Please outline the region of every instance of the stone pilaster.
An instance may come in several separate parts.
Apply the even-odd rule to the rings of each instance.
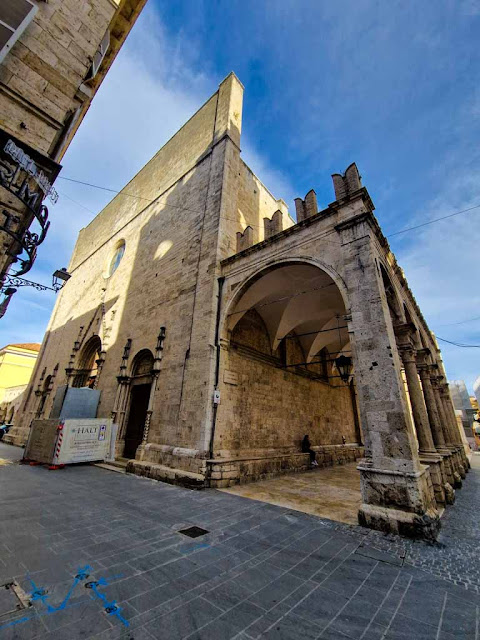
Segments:
[[[365,446],[365,458],[358,466],[361,476],[362,504],[359,511],[359,523],[372,528],[410,536],[431,539],[436,537],[440,524],[431,482],[429,468],[420,462],[401,377],[401,367],[384,287],[376,260],[372,214],[368,211],[337,225],[336,229],[341,239],[349,306],[352,315],[347,318],[351,340],[353,358],[358,385],[357,389]],[[369,200],[364,200],[365,209],[369,207]],[[364,198],[361,191],[357,198]]]

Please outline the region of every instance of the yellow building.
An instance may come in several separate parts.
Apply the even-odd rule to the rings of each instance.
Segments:
[[[37,343],[23,343],[19,344],[10,344],[3,347],[0,351],[0,422],[12,422],[15,413],[21,400],[22,395],[27,386],[32,374],[40,349],[41,345]]]

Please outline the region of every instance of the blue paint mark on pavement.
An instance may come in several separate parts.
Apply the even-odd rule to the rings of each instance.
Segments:
[[[23,617],[0,625],[0,629],[24,623],[34,618],[53,614],[71,607],[76,606],[86,601],[82,599],[78,602],[72,603],[68,603],[76,587],[82,582],[88,579],[92,570],[89,564],[79,568],[73,582],[61,603],[56,606],[52,606],[48,601],[48,591],[42,587],[36,585],[30,576],[27,576],[32,588],[30,595],[30,602],[40,602],[45,608],[45,610],[35,611],[30,614]],[[91,589],[92,599],[102,602],[104,610],[107,614],[116,617],[125,626],[129,627],[129,622],[121,614],[121,607],[117,604],[115,600],[109,601],[105,594],[97,589],[101,586],[107,586],[122,576],[118,574],[109,579],[102,578],[85,584],[85,587]]]

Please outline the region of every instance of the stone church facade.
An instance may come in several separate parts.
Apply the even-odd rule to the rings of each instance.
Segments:
[[[81,230],[68,270],[72,275],[57,299],[23,408],[8,438],[13,443],[25,443],[33,419],[49,417],[58,386],[89,386],[101,391],[97,417],[112,417],[119,426],[117,454],[129,459],[127,471],[185,485],[221,487],[308,467],[308,455],[300,452],[301,439],[308,433],[322,465],[358,460],[363,501],[359,514],[360,523],[379,529],[432,539],[437,534],[442,507],[452,502],[469,466],[456,423],[440,352],[374,215],[374,206],[354,164],[333,177],[335,201],[319,212],[314,190],[296,201],[296,223],[289,215],[285,202],[276,199],[244,163],[240,151],[243,86],[231,73],[218,90],[87,227]]]

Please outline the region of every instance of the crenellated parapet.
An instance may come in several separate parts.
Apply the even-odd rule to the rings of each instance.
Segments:
[[[344,174],[332,174],[332,178],[333,182],[336,200],[341,200],[355,192],[362,187],[361,178],[355,163],[352,163],[346,170]]]
[[[237,244],[236,251],[237,253],[246,249],[252,246],[254,241],[253,240],[253,229],[251,226],[247,226],[243,232],[236,232]]]
[[[316,195],[315,191],[312,188],[306,195],[304,199],[298,198],[295,199],[295,203],[297,223],[301,222],[306,219],[311,217],[318,213],[318,207]]]
[[[273,215],[271,219],[267,218],[264,218],[264,239],[267,239],[275,235],[283,230],[283,214],[281,210],[277,210]]]

